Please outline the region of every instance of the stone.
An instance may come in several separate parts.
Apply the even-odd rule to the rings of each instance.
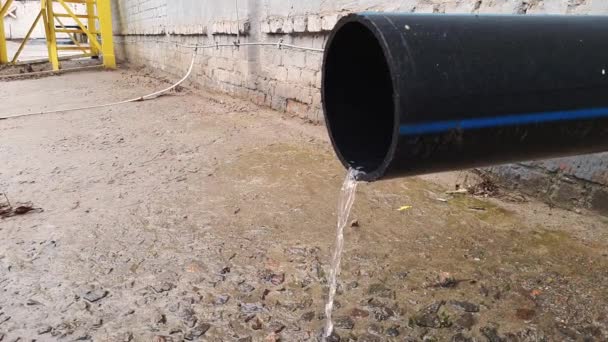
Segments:
[[[368,333],[361,335],[357,340],[357,342],[381,342],[382,340],[380,337]]]
[[[223,305],[227,303],[229,301],[230,297],[229,295],[221,295],[217,297],[216,296],[214,303],[216,305]]]
[[[465,329],[470,330],[476,323],[476,318],[470,313],[465,313],[459,317],[456,321],[456,325]]]
[[[399,327],[397,326],[392,326],[386,330],[386,335],[390,337],[396,337],[400,335]]]
[[[171,283],[167,282],[163,282],[153,286],[151,287],[158,293],[168,292],[174,288],[175,288],[175,285]]]
[[[247,283],[241,283],[243,284],[239,284],[239,291],[245,293],[249,293],[255,290],[255,287]]]
[[[395,297],[395,291],[387,287],[382,284],[372,284],[368,289],[368,294],[384,298],[394,299]]]
[[[304,322],[305,321],[309,322],[313,320],[315,316],[315,313],[312,311],[310,311],[303,314],[302,314],[301,318]]]
[[[84,299],[90,302],[96,302],[104,298],[108,295],[109,292],[105,290],[99,289],[94,289],[96,290],[87,291],[83,296]]]
[[[460,309],[466,312],[479,312],[479,305],[464,301],[450,301],[450,305],[451,305],[456,308]]]
[[[261,330],[263,326],[263,322],[256,316],[251,322],[251,328],[254,330]]]
[[[367,332],[374,335],[379,335],[383,334],[384,331],[382,326],[381,326],[377,324],[373,323],[369,325],[367,329]]]
[[[163,314],[159,312],[155,313],[152,319],[152,322],[155,324],[165,324],[166,322],[166,316]]]
[[[206,323],[198,323],[194,328],[189,331],[184,335],[184,339],[189,340],[193,340],[199,337],[204,335],[211,327],[211,325]]]
[[[280,322],[273,322],[269,324],[269,330],[277,334],[284,330],[285,326],[285,325]]]
[[[462,333],[457,333],[451,337],[450,342],[471,342],[475,341],[471,338],[469,337],[467,337]]]
[[[480,329],[480,331],[484,337],[485,336],[488,342],[503,342],[503,340],[498,334],[497,328],[494,326],[485,326]]]
[[[48,333],[52,331],[52,327],[48,325],[45,325],[37,329],[37,334],[42,335]]]
[[[335,327],[342,329],[352,330],[354,328],[355,324],[354,320],[351,318],[347,316],[339,316],[334,319],[334,323]]]
[[[369,316],[369,312],[365,310],[357,308],[353,308],[355,309],[352,309],[350,315],[355,318],[365,318]]]
[[[384,321],[395,316],[395,312],[390,308],[386,306],[379,306],[372,309],[372,314],[373,312],[374,318],[378,321]]]

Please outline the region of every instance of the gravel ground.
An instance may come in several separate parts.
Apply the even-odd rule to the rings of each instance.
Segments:
[[[323,325],[329,259],[334,240],[337,194],[345,173],[333,155],[322,128],[224,95],[185,91],[167,97],[110,108],[0,120],[0,190],[15,208],[18,202],[31,202],[35,210],[0,220],[0,341],[279,341],[317,341]],[[336,302],[336,341],[608,341],[608,220],[589,213],[576,213],[553,209],[516,194],[500,193],[495,196],[445,193],[474,176],[462,172],[360,184],[353,212],[353,224],[347,228],[345,253]],[[108,102],[144,94],[166,84],[134,70],[71,73],[53,77],[0,82],[1,116],[85,104]],[[9,204],[0,196],[0,208]]]

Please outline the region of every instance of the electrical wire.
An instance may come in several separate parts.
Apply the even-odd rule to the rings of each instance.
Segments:
[[[97,105],[78,107],[67,108],[48,111],[44,111],[29,113],[18,114],[2,117],[0,119],[1,120],[23,117],[28,116],[48,114],[58,113],[62,112],[75,111],[100,108],[119,105],[133,102],[137,102],[144,101],[156,98],[174,89],[182,83],[189,77],[192,72],[195,61],[197,55],[197,51],[195,50],[192,56],[191,62],[187,72],[179,81],[168,87],[159,91],[153,92],[153,93],[134,98],[121,101]]]

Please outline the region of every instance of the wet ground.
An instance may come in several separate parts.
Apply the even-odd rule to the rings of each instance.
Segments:
[[[197,90],[111,108],[0,120],[0,189],[12,204],[31,201],[38,210],[0,220],[0,341],[183,341],[316,341],[322,328],[329,262],[335,233],[336,202],[345,171],[334,158],[322,127],[307,125],[296,119],[228,97]],[[360,184],[351,225],[347,226],[345,253],[335,312],[337,341],[604,341],[608,338],[608,220],[586,212],[576,213],[554,209],[512,193],[491,197],[445,193],[472,176],[465,172]],[[161,82],[126,71],[98,71],[0,83],[1,116],[129,98],[166,86]]]

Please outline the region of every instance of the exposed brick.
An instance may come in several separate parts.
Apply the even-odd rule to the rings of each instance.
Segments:
[[[320,16],[318,15],[309,15],[307,19],[307,31],[310,32],[318,32],[322,31],[322,20]]]
[[[316,80],[316,71],[312,71],[307,69],[302,69],[301,72],[300,79],[300,83],[307,86],[315,86]]]
[[[286,50],[283,55],[283,63],[286,65],[302,68],[306,67],[306,52],[302,51],[300,51]]]
[[[283,20],[283,24],[282,31],[284,33],[289,34],[294,32],[294,27],[293,18],[288,17]]]
[[[290,67],[287,71],[287,81],[295,83],[299,83],[300,81],[301,73],[302,73],[301,69],[300,69],[296,67]]]
[[[306,60],[305,64],[306,68],[313,70],[317,70],[321,69],[323,53],[312,52],[308,52],[307,54],[306,52]]]
[[[293,31],[298,33],[305,32],[307,27],[307,17],[303,16],[297,16],[293,18]]]
[[[333,29],[333,28],[336,24],[339,18],[338,14],[332,14],[330,15],[326,15],[322,17],[321,29],[325,31],[329,31]]]
[[[287,112],[301,115],[305,115],[309,110],[309,106],[308,105],[295,100],[289,99],[288,98],[286,106],[286,110]]]

